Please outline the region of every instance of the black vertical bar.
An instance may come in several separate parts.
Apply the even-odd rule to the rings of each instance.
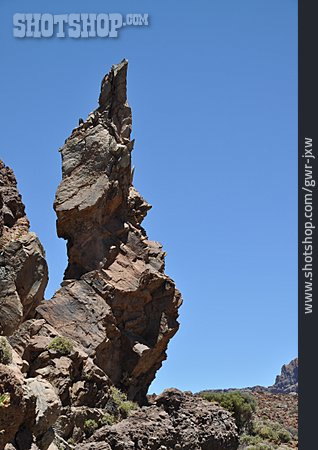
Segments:
[[[298,131],[299,159],[298,171],[299,179],[298,204],[299,224],[299,336],[299,450],[313,450],[318,447],[317,435],[318,427],[317,423],[318,413],[318,374],[317,370],[318,350],[318,312],[316,304],[318,300],[317,277],[317,233],[318,223],[317,219],[318,213],[317,188],[315,184],[318,180],[317,171],[318,147],[318,100],[317,96],[318,70],[318,0],[299,0],[298,5],[299,46],[298,50],[299,78],[298,84],[299,106],[299,127]]]

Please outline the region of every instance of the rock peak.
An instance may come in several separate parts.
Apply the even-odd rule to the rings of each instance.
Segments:
[[[287,364],[284,364],[281,369],[281,374],[276,376],[275,384],[269,388],[270,391],[276,393],[298,393],[298,358],[295,358]]]
[[[99,104],[98,113],[99,111],[111,127],[112,125],[116,132],[115,135],[119,141],[129,141],[131,132],[132,125],[131,110],[127,101],[127,79],[128,61],[124,59],[120,64],[113,65],[109,73],[103,78],[101,88],[99,99]]]
[[[101,111],[105,110],[109,110],[113,107],[115,103],[121,103],[123,106],[127,101],[127,81],[128,61],[124,59],[121,63],[115,64],[111,67],[110,72],[105,75],[102,81],[101,86],[101,90],[99,98],[99,106]]]
[[[113,66],[102,82],[99,106],[72,134],[60,151],[62,156],[62,181],[57,191],[54,205],[57,215],[57,234],[68,241],[69,265],[65,273],[65,279],[78,278],[86,272],[100,267],[101,262],[109,258],[110,249],[118,239],[113,234],[124,236],[129,222],[139,224],[150,207],[132,187],[131,153],[133,146],[130,136],[132,123],[131,110],[128,104],[126,91],[128,62],[124,60],[119,64]],[[133,203],[138,206],[138,210],[128,206]]]

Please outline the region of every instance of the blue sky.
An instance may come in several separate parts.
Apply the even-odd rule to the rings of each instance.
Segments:
[[[58,287],[66,265],[65,243],[56,237],[53,199],[61,174],[59,149],[78,122],[96,107],[101,79],[111,66],[124,58],[129,60],[128,96],[133,112],[133,135],[136,140],[133,158],[136,187],[153,206],[144,223],[150,238],[163,242],[167,255],[166,271],[176,282],[184,297],[180,316],[181,328],[170,344],[167,359],[150,389],[156,392],[172,386],[188,390],[272,384],[282,364],[288,362],[297,354],[297,0],[200,0],[183,2],[132,0],[127,1],[39,0],[1,0],[0,11],[0,88],[1,158],[14,169],[33,230],[38,234],[46,250],[50,273],[50,282],[46,294],[48,299]],[[150,26],[123,29],[117,39],[13,39],[12,15],[17,12],[46,13],[149,13]]]

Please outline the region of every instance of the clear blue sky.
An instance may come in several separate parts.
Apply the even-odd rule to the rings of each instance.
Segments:
[[[297,0],[202,0],[177,2],[144,0],[86,1],[0,0],[0,22],[1,158],[15,170],[33,230],[38,234],[46,250],[50,273],[50,282],[46,294],[48,299],[58,287],[66,265],[65,244],[55,236],[55,219],[52,204],[61,173],[59,149],[78,122],[96,107],[101,79],[111,66],[126,57],[130,62],[128,92],[133,115],[135,186],[154,207],[144,223],[150,237],[163,243],[167,253],[167,272],[176,282],[184,297],[180,316],[181,328],[170,344],[167,361],[159,372],[151,390],[157,392],[172,386],[195,391],[206,388],[237,387],[272,384],[281,366],[297,354]],[[12,15],[17,12],[47,13],[150,13],[150,27],[125,28],[117,39],[14,39],[12,35]]]

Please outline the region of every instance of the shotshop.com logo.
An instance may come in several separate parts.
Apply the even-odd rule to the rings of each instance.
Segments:
[[[119,13],[103,14],[105,13],[98,14],[92,13],[55,15],[49,14],[33,14],[17,13],[13,15],[13,23],[14,27],[13,32],[14,37],[19,38],[49,38],[53,36],[60,38],[70,37],[71,38],[93,38],[97,37],[104,38],[114,38],[118,37],[118,30],[127,26],[148,26],[149,14],[128,14],[125,16]]]

